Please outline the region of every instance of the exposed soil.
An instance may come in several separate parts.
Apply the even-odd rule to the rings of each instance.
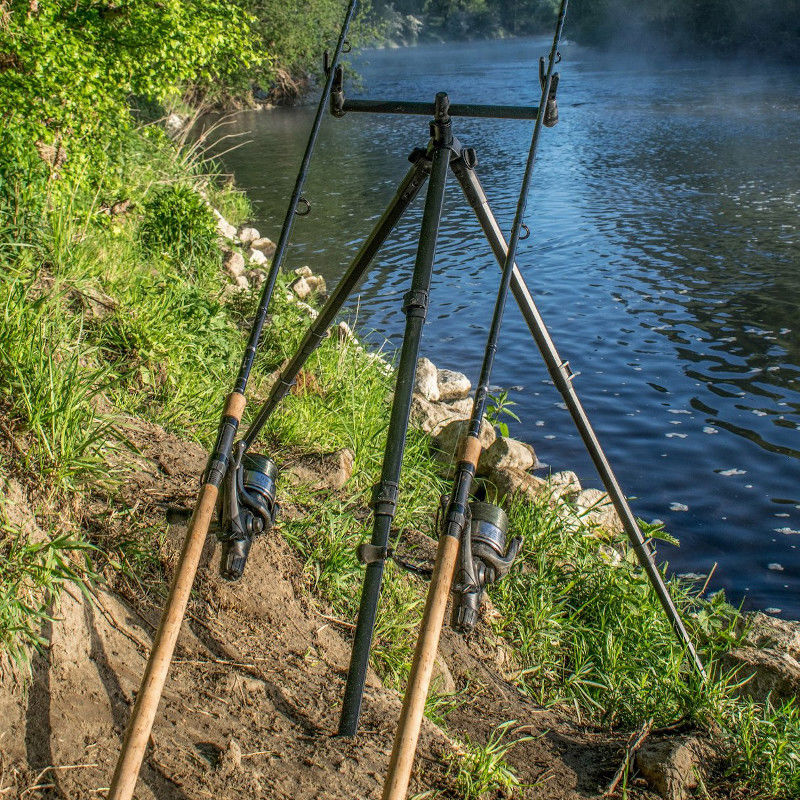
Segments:
[[[375,675],[369,677],[359,735],[353,741],[334,736],[349,656],[348,626],[328,617],[321,602],[309,596],[302,577],[302,565],[277,529],[256,543],[244,579],[232,585],[216,576],[216,542],[210,535],[190,612],[185,622],[136,793],[140,800],[274,798],[348,800],[379,797],[400,705],[400,695],[383,687]],[[102,797],[110,779],[159,613],[158,605],[144,593],[121,587],[122,593],[98,590],[92,603],[73,590],[65,594],[42,633],[51,645],[34,659],[33,679],[26,690],[7,673],[0,688],[0,797]],[[443,797],[457,797],[447,755],[459,749],[458,739],[483,742],[496,725],[513,719],[531,739],[511,749],[508,759],[525,785],[522,797],[565,799],[599,797],[618,767],[626,738],[585,729],[566,715],[535,707],[503,675],[502,649],[486,639],[468,643],[447,631],[440,650],[459,688],[466,686],[463,704],[447,717],[448,733],[425,721],[410,794],[440,789]],[[122,488],[123,499],[140,519],[172,521],[160,558],[173,565],[205,459],[202,449],[171,436],[157,426],[131,421],[127,433],[142,455],[133,459],[136,474]],[[111,501],[97,498],[89,521],[94,536],[124,531],[126,516],[105,513]]]

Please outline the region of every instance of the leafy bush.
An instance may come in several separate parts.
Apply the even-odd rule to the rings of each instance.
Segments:
[[[217,248],[216,222],[211,210],[196,191],[188,185],[175,185],[162,188],[145,206],[145,217],[139,229],[139,240],[145,250],[153,254],[168,253],[181,260],[197,256],[210,256]]]
[[[241,3],[216,0],[165,0],[155,3],[139,0],[114,6],[86,0],[32,3],[14,0],[0,8],[0,95],[4,98],[0,124],[0,185],[6,190],[68,175],[100,177],[106,164],[113,160],[114,142],[133,123],[128,104],[131,96],[161,102],[184,88],[212,94],[218,88],[245,85],[251,73],[269,64],[269,55],[255,52],[251,30],[254,20]]]

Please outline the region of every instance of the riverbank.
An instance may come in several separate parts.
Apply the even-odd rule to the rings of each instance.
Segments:
[[[249,226],[246,197],[220,185],[182,152],[163,142],[120,169],[124,202],[102,206],[77,194],[70,203],[48,202],[0,251],[3,271],[0,338],[3,570],[0,585],[0,627],[4,664],[0,704],[11,733],[2,743],[4,789],[32,795],[44,783],[57,796],[83,796],[107,783],[207,451],[214,438],[222,395],[236,369],[271,244]],[[616,791],[678,798],[693,790],[716,797],[790,798],[796,794],[800,714],[790,698],[797,690],[797,629],[765,618],[741,619],[719,594],[705,599],[702,585],[673,578],[670,588],[716,677],[706,689],[696,684],[658,604],[596,490],[582,488],[567,471],[539,478],[531,448],[502,438],[488,422],[482,481],[507,505],[514,533],[526,539],[522,559],[506,580],[491,589],[483,625],[470,643],[446,633],[415,788],[451,798],[510,793],[539,798],[599,796],[627,762]],[[342,324],[311,358],[299,383],[265,430],[264,447],[282,466],[283,519],[270,538],[257,541],[246,577],[232,586],[218,580],[212,539],[145,775],[145,791],[156,797],[216,796],[319,797],[321,785],[334,797],[377,794],[425,594],[424,581],[389,564],[376,634],[364,739],[347,744],[332,738],[362,574],[355,552],[369,525],[369,494],[381,461],[393,376],[391,369]],[[398,551],[424,560],[432,554],[436,510],[460,421],[469,414],[463,379],[424,363],[406,455],[395,534]],[[275,371],[294,350],[326,287],[312,268],[281,276],[250,394],[250,414],[265,396]],[[736,664],[758,674],[742,690],[727,671]],[[637,755],[625,756],[629,735],[646,735]],[[693,777],[699,789],[676,783],[675,773]]]

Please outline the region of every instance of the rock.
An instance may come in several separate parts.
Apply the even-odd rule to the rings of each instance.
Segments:
[[[498,500],[503,498],[519,495],[532,503],[548,492],[548,484],[544,480],[524,471],[511,468],[494,469],[487,478],[493,486]]]
[[[313,320],[317,319],[319,312],[307,303],[301,301],[297,301],[297,307]]]
[[[742,646],[720,656],[720,664],[724,670],[737,669],[737,680],[749,679],[739,690],[740,694],[748,695],[758,702],[764,702],[769,694],[773,703],[779,703],[800,695],[800,662],[788,653],[770,649],[761,649],[756,647]]]
[[[291,283],[289,288],[296,296],[302,300],[304,300],[311,295],[312,290],[308,283],[308,279],[304,277],[299,277]]]
[[[100,320],[104,319],[114,312],[118,306],[118,302],[103,292],[95,288],[86,287],[79,292],[79,297],[86,319],[91,320]]]
[[[469,396],[471,388],[471,384],[468,378],[464,374],[450,370],[440,368],[437,372],[439,393],[439,399],[443,402],[448,402],[465,398]]]
[[[259,231],[257,229],[250,227],[241,227],[238,232],[238,237],[241,243],[246,247],[250,246],[254,242],[261,238]]]
[[[500,436],[494,441],[491,446],[483,451],[480,457],[478,465],[478,474],[487,475],[496,469],[511,468],[526,471],[535,465],[535,457],[531,448],[523,443],[511,438]]]
[[[685,800],[691,791],[698,786],[698,775],[702,778],[713,755],[713,751],[708,742],[692,736],[680,736],[672,739],[660,741],[646,741],[637,752],[635,758],[635,766],[651,787],[666,800]]]
[[[271,258],[274,254],[276,250],[276,244],[266,237],[262,237],[255,240],[251,243],[251,248],[263,252],[266,257]]]
[[[577,512],[586,525],[603,529],[609,533],[618,534],[624,531],[622,523],[607,494],[597,489],[584,489],[578,493],[574,500]]]
[[[298,268],[293,271],[299,277],[303,277],[307,278],[313,276],[313,273],[310,267],[306,265]]]
[[[456,684],[452,674],[448,665],[440,653],[437,653],[434,662],[431,678],[431,689],[440,695],[447,694],[454,694],[456,691]]]
[[[765,648],[787,653],[800,663],[800,622],[795,622],[779,619],[760,612],[752,612],[741,616],[737,623],[737,635],[744,636],[743,643],[752,647]]]
[[[315,490],[333,489],[337,490],[342,488],[351,477],[354,463],[354,452],[347,447],[330,453],[310,454],[302,456],[292,465],[286,469],[284,473],[289,479]]]
[[[245,260],[240,252],[232,250],[227,250],[223,255],[223,265],[226,271],[234,278],[244,274],[245,270]]]
[[[340,321],[336,327],[336,336],[339,342],[346,342],[353,341],[355,338],[351,328],[345,321]]]
[[[250,285],[249,281],[245,275],[239,275],[234,278],[235,285],[240,289],[249,289]]]
[[[416,369],[414,392],[419,394],[428,401],[435,403],[440,400],[440,393],[438,383],[438,371],[436,367],[429,359],[423,357],[418,359]]]
[[[325,280],[322,276],[316,275],[312,275],[305,278],[305,280],[313,293],[320,294],[326,293],[327,289]]]
[[[269,263],[267,256],[260,250],[251,247],[248,251],[248,259],[249,263],[258,266],[262,266]]]
[[[220,236],[231,241],[235,240],[236,236],[236,228],[224,218],[218,210],[213,209],[213,213],[217,221],[217,231]]]
[[[427,400],[419,393],[415,393],[412,397],[411,412],[411,419],[424,432],[435,436],[445,425],[455,420],[462,420],[469,418],[469,409],[465,411],[456,404],[433,403]]]
[[[186,126],[188,119],[175,112],[171,112],[165,119],[164,124],[165,131],[170,138],[175,139],[179,137],[183,132]]]
[[[551,487],[553,499],[556,500],[580,493],[582,489],[578,476],[573,471],[561,471],[551,475],[548,481]]]
[[[432,441],[434,458],[442,463],[453,464],[457,455],[456,451],[468,428],[468,420],[460,418],[444,425]],[[493,427],[483,418],[479,438],[481,445],[484,449],[489,447],[497,437]]]

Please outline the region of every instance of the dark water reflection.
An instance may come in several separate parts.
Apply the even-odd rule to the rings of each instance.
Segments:
[[[800,75],[796,70],[708,63],[624,62],[568,45],[561,68],[561,124],[544,134],[527,216],[533,235],[521,245],[519,262],[561,352],[581,374],[576,386],[638,515],[665,520],[683,546],[659,549],[677,571],[706,572],[719,561],[713,582],[747,604],[800,617],[800,332],[798,324],[800,240]],[[350,115],[339,121],[327,118],[306,191],[315,211],[296,226],[289,266],[309,263],[332,281],[339,276],[407,168],[406,154],[427,140],[425,119]],[[536,102],[533,60],[548,49],[544,40],[425,47],[363,54],[357,61],[369,96],[428,100],[442,88],[454,102]],[[499,273],[455,182],[450,182],[423,350],[440,366],[461,369],[475,379]],[[494,381],[509,388],[522,422],[511,425],[513,434],[535,443],[541,459],[557,469],[576,468],[587,486],[598,484],[578,437],[533,348],[520,314],[509,306]],[[276,237],[313,113],[311,109],[239,115],[235,127],[249,132],[249,143],[224,159],[256,203],[258,227]],[[419,202],[399,227],[348,310],[374,340],[396,348],[403,321],[399,308],[410,274],[421,210]],[[504,230],[509,230],[532,126],[526,122],[456,120],[456,135],[480,154],[479,172]]]

